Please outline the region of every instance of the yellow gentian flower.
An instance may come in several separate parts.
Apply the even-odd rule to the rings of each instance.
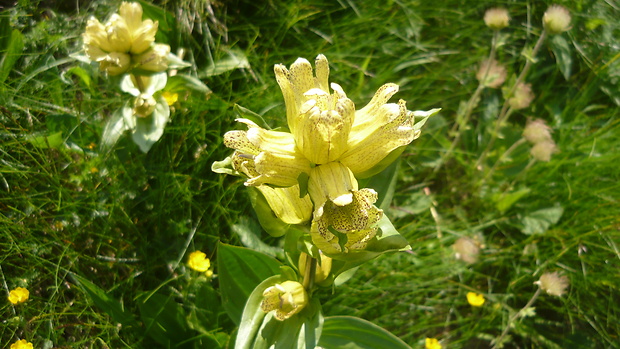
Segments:
[[[472,306],[477,307],[481,307],[485,302],[485,300],[484,295],[473,292],[468,292],[466,296],[467,298],[468,303]]]
[[[209,258],[206,258],[206,254],[200,251],[194,251],[189,255],[188,260],[188,266],[192,269],[200,272],[204,272],[208,271],[211,265]]]
[[[263,293],[263,300],[260,305],[262,310],[266,313],[273,311],[275,311],[274,316],[277,320],[283,321],[300,312],[308,303],[308,294],[301,283],[294,281],[286,281],[281,284],[277,284],[266,289]]]
[[[25,288],[21,287],[17,287],[9,292],[9,296],[8,298],[9,302],[15,305],[22,303],[27,301],[29,297],[29,291]]]
[[[29,342],[24,339],[21,339],[11,344],[10,349],[33,349],[33,344]]]

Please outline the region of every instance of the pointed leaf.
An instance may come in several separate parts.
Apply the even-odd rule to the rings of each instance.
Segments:
[[[176,347],[176,344],[190,337],[187,327],[182,305],[174,301],[173,296],[157,293],[147,295],[143,295],[140,299],[139,306],[141,318],[146,329],[146,334],[162,345],[166,348]]]
[[[319,342],[319,346],[331,349],[375,349],[379,348],[402,349],[411,349],[407,344],[394,335],[382,328],[372,323],[360,318],[345,316],[334,316],[325,318],[322,334]]]
[[[559,206],[552,207],[543,209],[530,213],[523,217],[521,221],[522,227],[522,232],[528,235],[537,234],[541,234],[547,231],[550,226],[557,223],[561,217],[563,213],[563,208]]]

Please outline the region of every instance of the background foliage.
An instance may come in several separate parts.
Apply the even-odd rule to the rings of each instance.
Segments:
[[[312,59],[321,52],[330,59],[331,81],[339,83],[358,106],[363,106],[382,83],[395,82],[411,110],[443,107],[441,114],[430,119],[421,137],[408,148],[400,165],[398,187],[388,214],[414,251],[385,256],[363,266],[343,287],[320,295],[326,315],[357,315],[391,331],[415,348],[421,346],[425,337],[437,337],[449,348],[486,348],[535,291],[534,283],[543,271],[562,270],[572,282],[568,294],[560,299],[544,295],[536,302],[536,315],[515,322],[507,347],[584,348],[617,348],[620,319],[618,268],[620,262],[618,213],[620,161],[618,113],[620,64],[617,45],[619,6],[611,1],[560,1],[573,15],[572,29],[561,36],[565,42],[547,41],[527,79],[537,96],[531,107],[512,116],[513,130],[497,143],[490,158],[496,159],[518,138],[527,117],[542,118],[551,126],[560,151],[549,163],[537,163],[526,169],[529,148],[521,146],[484,181],[475,165],[501,101],[501,91],[485,90],[455,155],[436,172],[437,165],[451,144],[450,130],[458,109],[475,90],[477,64],[488,55],[491,34],[481,19],[487,8],[500,5],[509,9],[512,20],[497,55],[513,74],[523,66],[523,48],[536,42],[547,1],[320,1],[214,2],[175,0],[144,7],[146,15],[160,16],[160,41],[186,50],[185,59],[195,63],[194,75],[207,84],[213,93],[184,93],[161,140],[145,155],[125,136],[110,153],[98,149],[103,123],[121,102],[113,83],[99,75],[96,68],[69,57],[81,49],[81,34],[90,15],[103,19],[116,10],[118,1],[100,1],[83,3],[23,1],[5,7],[1,15],[0,114],[0,267],[3,288],[28,287],[31,300],[17,307],[0,302],[0,341],[4,347],[22,337],[44,348],[94,347],[109,348],[160,346],[221,345],[235,326],[219,302],[219,279],[201,278],[184,266],[186,252],[200,249],[215,261],[218,241],[240,246],[260,232],[240,179],[211,173],[211,163],[228,155],[221,138],[225,131],[235,128],[235,103],[261,114],[272,127],[283,124],[284,104],[273,74],[274,63],[290,64],[299,56]],[[484,245],[479,261],[469,266],[455,259],[451,245],[461,236],[472,237]],[[154,330],[158,313],[165,311],[177,319],[163,326],[179,334],[176,342]],[[469,290],[485,294],[488,302],[481,308],[472,308],[464,297]],[[101,310],[101,306],[118,310],[115,317]],[[277,246],[279,241],[262,236],[269,245]],[[93,293],[102,303],[93,302]]]

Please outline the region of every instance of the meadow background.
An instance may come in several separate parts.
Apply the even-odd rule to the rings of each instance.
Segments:
[[[98,74],[96,66],[82,63],[69,56],[81,52],[81,35],[91,14],[103,21],[118,9],[119,1],[56,2],[21,0],[13,4],[4,2],[1,14],[0,117],[0,281],[4,294],[18,286],[30,289],[29,301],[14,307],[4,297],[0,304],[0,342],[3,348],[23,337],[39,348],[124,348],[163,347],[154,336],[147,336],[139,314],[168,311],[171,303],[183,320],[168,327],[180,337],[171,347],[207,347],[205,330],[224,343],[234,327],[218,301],[217,243],[246,245],[273,252],[280,242],[261,232],[240,178],[212,173],[211,165],[231,152],[222,145],[222,134],[236,127],[235,104],[260,114],[273,126],[284,125],[284,103],[273,73],[273,65],[325,54],[330,62],[330,81],[339,83],[359,108],[368,102],[378,87],[389,81],[401,85],[396,98],[405,99],[410,110],[443,109],[424,127],[422,135],[405,150],[398,171],[399,179],[388,215],[412,246],[412,251],[384,256],[364,265],[346,285],[320,294],[326,315],[357,315],[389,330],[416,349],[424,346],[424,337],[438,338],[445,348],[486,348],[537,290],[534,283],[544,271],[560,271],[571,280],[568,292],[561,298],[543,295],[535,302],[535,311],[513,323],[506,348],[620,348],[620,218],[619,36],[620,3],[616,1],[557,1],[572,12],[572,28],[558,39],[547,40],[527,78],[536,96],[530,107],[514,113],[490,154],[487,169],[519,138],[528,117],[545,119],[560,150],[549,162],[530,163],[529,146],[520,145],[487,176],[474,166],[485,146],[502,98],[500,90],[485,89],[453,154],[443,163],[454,135],[450,133],[458,111],[479,85],[475,77],[479,62],[487,57],[492,34],[481,19],[487,9],[498,5],[508,9],[512,18],[497,54],[512,75],[524,66],[524,47],[532,47],[541,31],[541,17],[551,2],[540,0],[524,1],[324,1],[210,1],[174,0],[143,4],[146,15],[163,15],[157,40],[185,50],[185,59],[195,64],[187,73],[205,82],[210,93],[177,91],[180,97],[162,139],[144,155],[127,135],[110,151],[98,147],[104,123],[122,99],[113,81]],[[77,280],[89,280],[122,305],[122,314],[134,314],[138,322],[126,327],[100,307]],[[215,278],[199,280],[185,265],[187,253],[201,249],[215,262]],[[451,245],[462,236],[473,238],[482,247],[477,261],[470,265],[456,259]],[[464,296],[471,291],[486,295],[483,307],[471,307]],[[163,303],[143,301],[156,291],[168,295]],[[196,317],[210,327],[196,329]],[[258,244],[258,236],[271,248]]]

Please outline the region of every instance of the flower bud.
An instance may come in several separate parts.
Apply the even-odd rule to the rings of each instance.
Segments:
[[[152,48],[140,55],[135,58],[135,60],[137,63],[137,68],[156,72],[165,71],[168,67],[168,61],[167,57],[170,52],[170,46],[163,44],[155,44]]]
[[[540,119],[528,121],[525,128],[523,133],[523,137],[531,143],[536,144],[546,141],[552,141],[551,132],[550,133],[551,127],[547,126],[544,120]]]
[[[277,284],[266,289],[263,293],[263,300],[261,303],[261,309],[266,313],[276,310],[274,316],[277,320],[283,321],[300,312],[308,303],[308,294],[301,283],[294,281],[286,281],[281,284]]]
[[[317,263],[316,267],[314,283],[319,283],[327,279],[331,270],[332,262],[332,258],[329,257],[321,253],[320,256],[320,263]],[[303,252],[300,255],[298,265],[300,274],[304,275],[306,269],[306,265],[309,255]]]
[[[539,280],[535,282],[539,287],[550,295],[560,297],[565,294],[566,290],[569,285],[569,279],[564,275],[560,275],[557,271],[552,273],[545,273],[541,276]]]
[[[554,35],[559,34],[568,30],[570,25],[571,19],[570,13],[567,9],[562,6],[553,4],[549,7],[543,16],[543,24],[544,28],[549,34]]]
[[[537,160],[545,162],[549,162],[551,158],[551,155],[558,152],[558,149],[556,145],[551,139],[547,141],[539,142],[532,147],[530,154]]]
[[[142,93],[134,101],[134,106],[133,110],[135,115],[139,117],[146,117],[152,114],[155,109],[157,103],[155,99],[151,95]]]
[[[519,83],[516,88],[512,97],[508,100],[510,107],[516,110],[523,109],[529,107],[531,103],[535,96],[534,95],[531,88],[531,84]]]
[[[508,26],[510,18],[507,10],[503,8],[491,8],[486,11],[484,17],[484,21],[486,25],[490,28],[494,30],[499,30],[504,28]]]
[[[119,75],[125,72],[129,69],[131,59],[129,55],[124,53],[116,52],[111,52],[106,56],[99,60],[100,66],[100,70],[107,72],[111,76]]]
[[[476,75],[477,80],[484,86],[492,88],[497,88],[501,86],[504,82],[506,78],[507,73],[505,67],[495,60],[491,59],[492,60],[486,60],[482,62],[478,71]]]

